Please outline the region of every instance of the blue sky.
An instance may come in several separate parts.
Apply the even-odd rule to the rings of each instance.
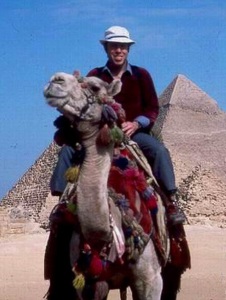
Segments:
[[[130,54],[130,62],[148,69],[153,77],[158,95],[162,92],[178,73],[186,76],[217,101],[220,108],[226,111],[226,2],[222,0],[165,0],[161,1],[120,0],[90,1],[76,0],[47,0],[2,0],[0,6],[0,68],[1,72],[0,87],[0,134],[1,138],[0,155],[0,200],[35,161],[50,143],[54,132],[53,120],[59,114],[45,104],[42,92],[44,86],[52,74],[58,71],[71,72],[79,69],[84,76],[92,68],[105,64],[106,56],[99,41],[103,36],[104,30],[113,25],[119,25],[127,27],[136,43],[132,48]]]

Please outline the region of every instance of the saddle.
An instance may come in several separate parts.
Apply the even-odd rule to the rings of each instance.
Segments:
[[[123,255],[118,255],[118,263],[131,262],[136,262],[142,252],[150,239],[152,239],[161,265],[165,266],[169,258],[176,265],[187,265],[186,238],[177,232],[170,233],[166,225],[165,211],[161,197],[156,188],[158,187],[148,163],[136,143],[131,141],[127,141],[120,149],[117,148],[114,155],[108,179],[110,206],[112,201],[118,207],[121,213],[122,221],[122,227],[124,234],[123,238],[120,237],[120,233],[115,232],[113,236],[116,245],[116,256],[121,251],[117,249],[125,240]],[[57,232],[57,227],[61,224],[69,224],[78,233],[80,229],[76,212],[76,182],[79,172],[79,167],[77,166],[68,170],[66,175],[68,180],[68,184],[59,202],[53,210],[50,216],[50,221],[51,231]],[[85,273],[94,278],[100,277],[104,280],[108,277],[108,271],[110,268],[111,245],[106,245],[99,253],[90,247],[85,240],[82,243],[80,256],[73,270],[77,274]],[[81,280],[77,275],[74,284],[76,288],[81,284]],[[45,271],[45,278],[48,279],[50,272],[46,266]],[[112,225],[114,231],[114,219]],[[54,247],[50,247],[52,252]]]

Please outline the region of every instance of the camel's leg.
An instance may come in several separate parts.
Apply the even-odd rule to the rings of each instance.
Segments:
[[[163,285],[163,289],[162,293],[161,300],[175,300],[177,299],[177,295],[180,289],[181,277],[184,270],[185,269],[175,266],[168,262],[164,268],[162,270]]]
[[[48,243],[53,243],[52,248],[50,247],[51,252],[48,255],[52,255],[51,260],[51,270],[49,270],[48,278],[50,281],[50,286],[47,295],[46,300],[60,300],[65,299],[70,300],[74,300],[78,299],[76,294],[76,290],[74,288],[72,284],[72,280],[74,279],[74,275],[71,270],[69,250],[69,243],[71,238],[72,232],[72,227],[65,225],[59,225],[56,233],[54,234],[51,233],[50,237],[51,241]]]
[[[131,288],[133,296],[133,300],[161,300],[162,286],[163,288],[161,273],[161,268],[151,239],[145,248],[143,253],[140,257],[136,264],[132,265],[131,269],[133,273],[133,281],[131,285]]]
[[[121,288],[120,291],[120,300],[127,300],[127,288]]]

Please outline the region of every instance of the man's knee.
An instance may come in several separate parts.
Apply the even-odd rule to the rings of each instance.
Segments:
[[[67,160],[71,160],[75,152],[75,150],[71,147],[66,145],[62,147],[59,152],[59,158],[61,158]]]
[[[58,159],[57,166],[55,167],[60,167],[65,166],[65,168],[69,168],[73,163],[73,158],[75,154],[75,150],[72,147],[68,146],[63,146],[60,150],[58,155]]]
[[[146,156],[152,158],[160,157],[166,155],[168,155],[167,152],[168,151],[164,145],[164,144],[160,142],[154,137],[147,134],[141,133],[143,134],[138,134],[134,136],[133,140],[137,143]]]
[[[167,148],[161,143],[160,142],[157,148],[156,146],[156,156],[161,157],[159,158],[164,157],[162,158],[166,157],[169,157],[169,152]]]

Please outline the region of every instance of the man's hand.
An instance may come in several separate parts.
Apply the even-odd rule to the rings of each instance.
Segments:
[[[136,121],[132,121],[134,122],[126,122],[122,123],[121,127],[123,132],[129,137],[131,137],[131,135],[133,135],[140,127],[139,123]]]

